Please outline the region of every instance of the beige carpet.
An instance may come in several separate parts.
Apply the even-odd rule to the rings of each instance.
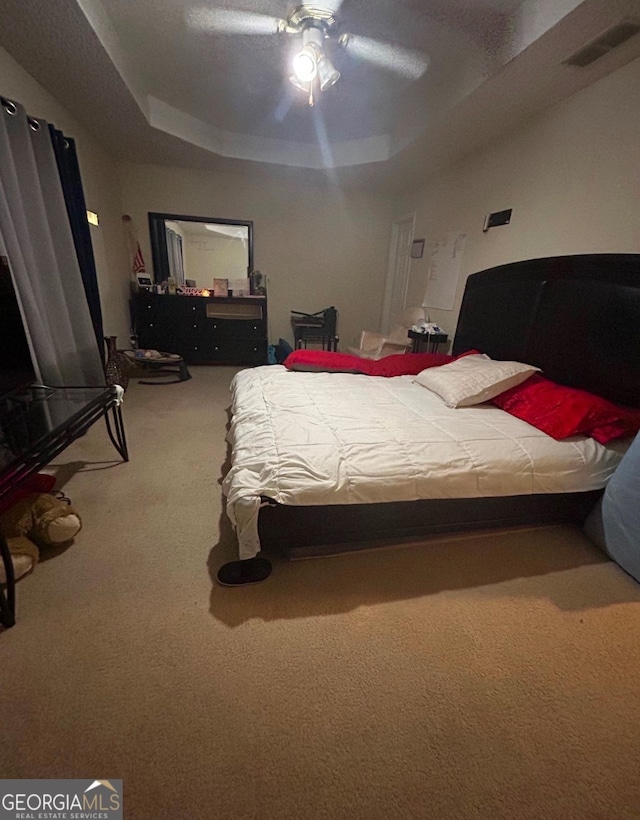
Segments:
[[[231,369],[199,368],[190,383],[167,386],[131,386],[124,408],[132,461],[117,465],[103,427],[97,426],[58,459],[54,470],[84,517],[84,529],[71,549],[41,564],[18,588],[18,626],[0,635],[0,777],[124,778],[125,816],[131,820],[194,818],[220,819],[413,818],[537,818],[621,820],[640,817],[640,587],[600,554],[577,530],[563,527],[433,541],[419,546],[292,563],[277,559],[273,577],[263,586],[233,590],[212,583],[210,572],[234,553],[233,537],[221,520],[220,470],[225,458],[224,431]]]

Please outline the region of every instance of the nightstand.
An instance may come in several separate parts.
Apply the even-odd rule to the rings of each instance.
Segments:
[[[409,329],[408,335],[412,342],[412,353],[426,352],[433,353],[437,352],[438,346],[448,341],[448,335],[445,333],[420,333]]]

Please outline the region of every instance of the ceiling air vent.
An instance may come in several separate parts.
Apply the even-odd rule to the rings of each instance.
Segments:
[[[640,22],[633,20],[624,20],[564,61],[564,64],[579,67],[586,67],[628,40],[640,31]]]

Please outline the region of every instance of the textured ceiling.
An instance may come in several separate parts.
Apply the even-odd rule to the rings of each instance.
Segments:
[[[390,191],[416,185],[447,164],[502,134],[521,120],[584,87],[640,55],[640,34],[586,69],[569,69],[562,61],[626,16],[640,17],[640,0],[407,0],[344,0],[340,13],[346,27],[356,33],[428,51],[432,62],[424,78],[411,84],[344,54],[343,76],[313,110],[301,104],[281,105],[285,86],[281,38],[247,37],[188,31],[183,17],[195,0],[0,0],[0,44],[97,137],[114,156],[133,161],[261,174]],[[283,16],[291,7],[279,0],[217,0],[216,5]]]
[[[206,6],[206,0],[136,0],[101,0],[104,7],[126,51],[132,56],[149,93],[165,102],[225,131],[290,141],[317,142],[317,121],[307,107],[305,96],[288,82],[290,55],[298,38],[276,35],[244,35],[195,30],[188,25],[190,11]],[[393,133],[402,103],[416,104],[446,82],[453,69],[473,58],[480,66],[502,42],[508,27],[508,16],[520,3],[504,0],[345,0],[337,13],[342,29],[428,54],[431,60],[430,70],[417,83],[356,58],[335,43],[327,43],[327,50],[342,76],[337,85],[321,96],[323,128],[334,142]],[[282,0],[217,0],[211,7],[261,13],[283,18],[291,11],[292,5]]]

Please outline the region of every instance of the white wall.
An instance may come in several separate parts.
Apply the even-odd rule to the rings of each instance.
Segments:
[[[123,238],[119,184],[115,161],[76,119],[19,65],[7,52],[0,48],[0,93],[21,103],[30,115],[48,120],[75,140],[77,149],[87,207],[99,215],[99,227],[90,226],[96,262],[105,334],[119,336],[119,344],[128,346],[129,322],[128,300],[130,291],[129,280],[129,266]]]
[[[313,188],[301,182],[245,175],[124,163],[121,167],[123,212],[129,213],[139,227],[146,225],[149,211],[254,221],[254,267],[268,277],[270,340],[277,340],[280,336],[292,340],[290,313],[291,309],[314,312],[333,305],[339,310],[338,328],[343,351],[364,327],[379,328],[391,218],[391,200],[383,197],[339,190],[330,186]],[[148,232],[139,230],[145,259],[151,259]]]
[[[427,283],[430,243],[450,231],[467,231],[468,237],[454,311],[428,311],[452,336],[467,275],[503,263],[547,256],[607,252],[640,253],[640,59],[530,120],[498,144],[474,154],[437,176],[422,190],[396,198],[394,215],[417,211],[416,238],[426,237],[424,259],[413,260],[407,304],[421,304]],[[513,207],[512,224],[481,232],[486,213]]]

